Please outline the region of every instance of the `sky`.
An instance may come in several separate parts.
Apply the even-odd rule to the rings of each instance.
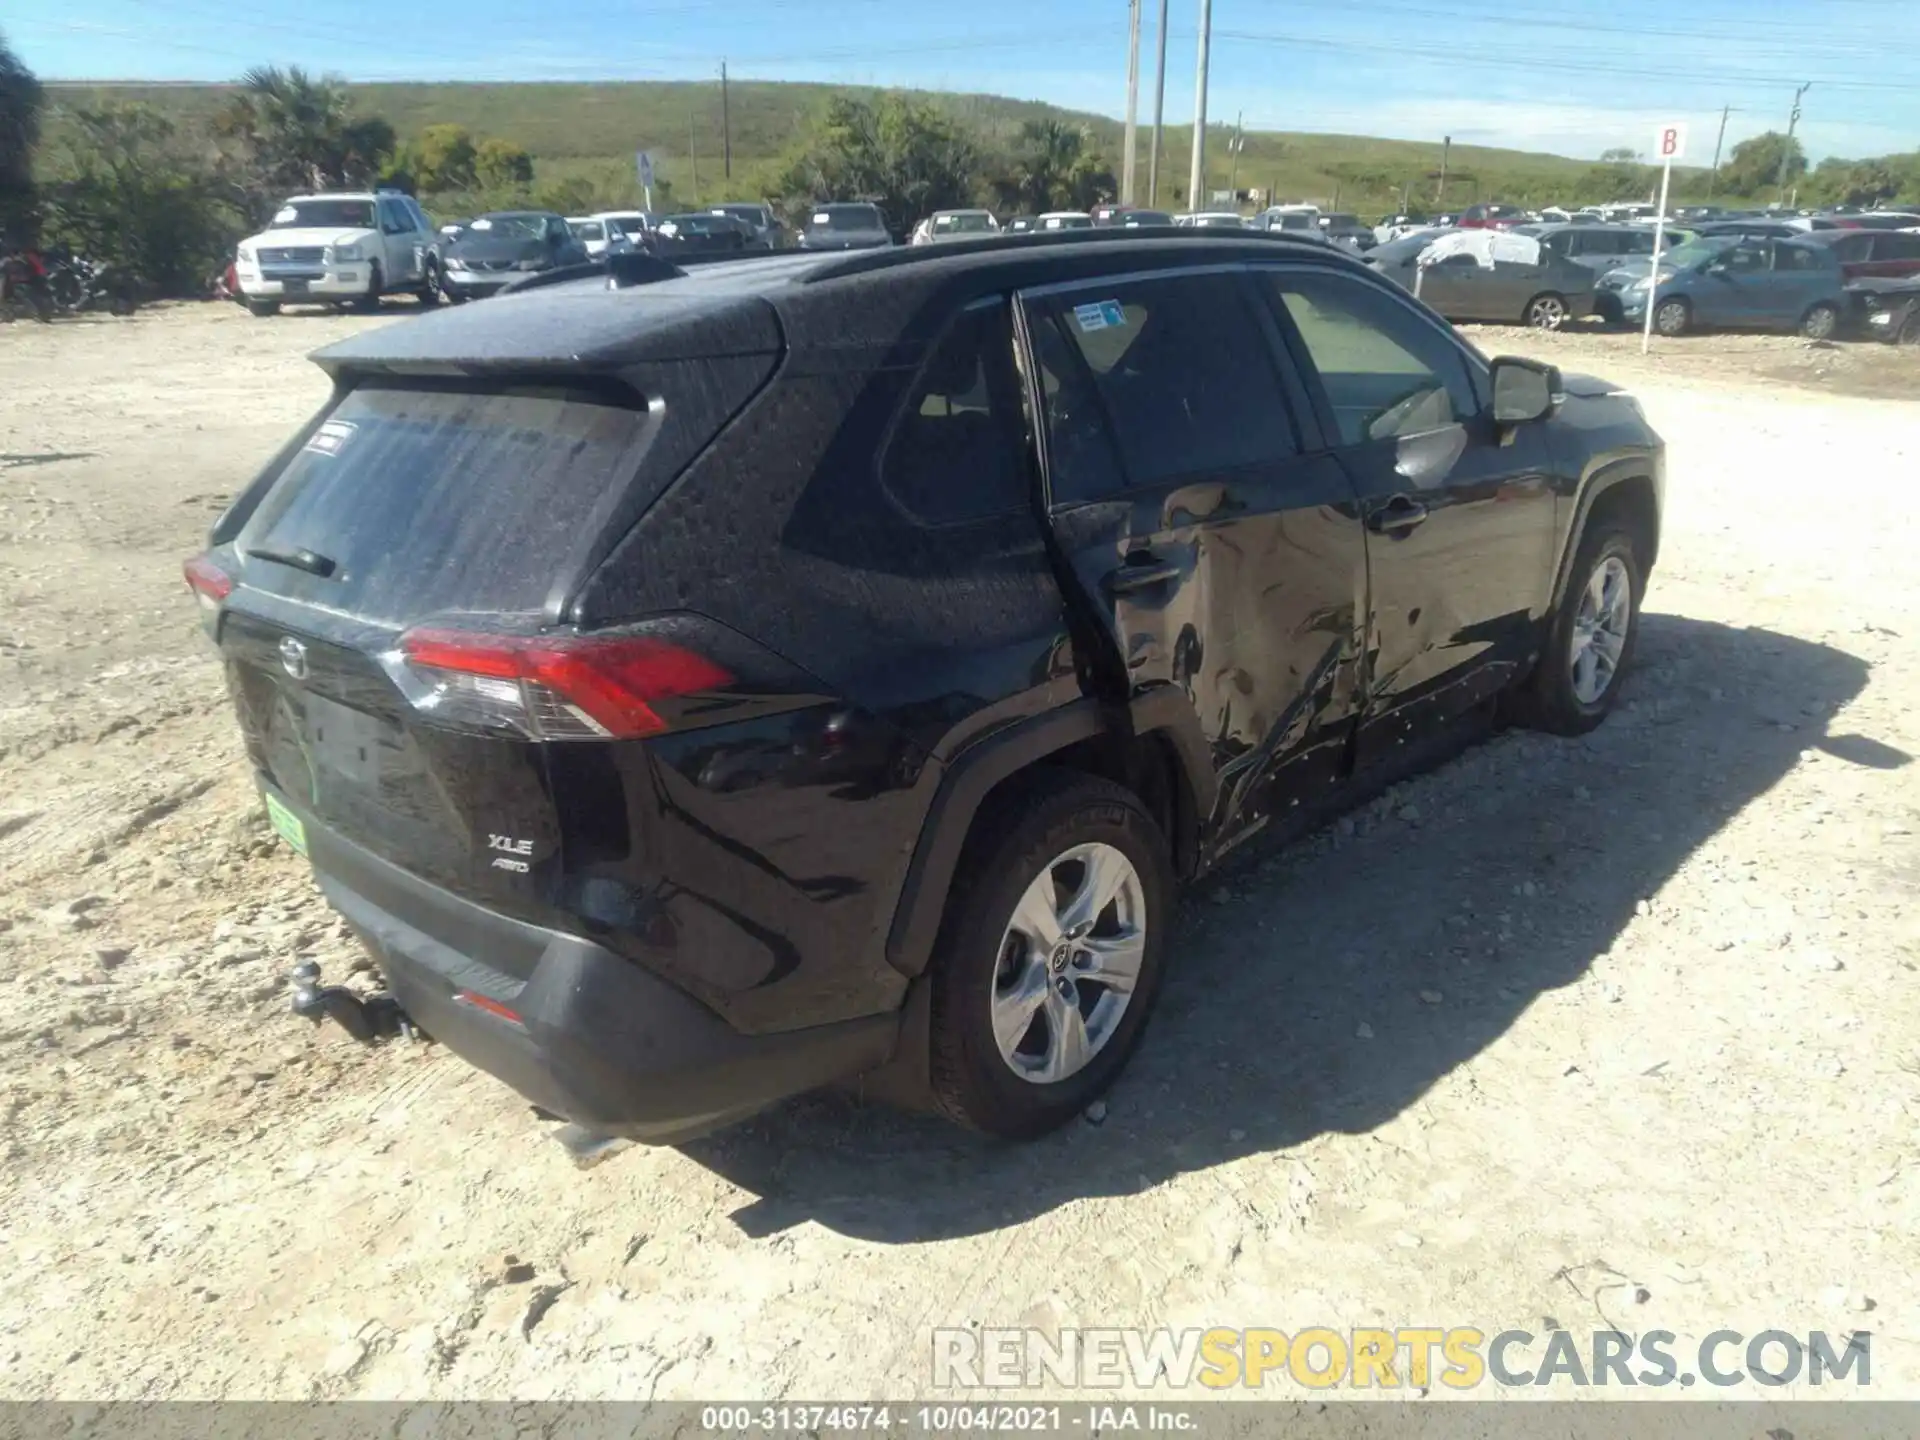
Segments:
[[[1342,7],[1319,0],[1214,0],[1208,118],[1260,129],[1349,133],[1496,145],[1590,158],[1620,145],[1647,153],[1661,123],[1687,122],[1690,162],[1708,163],[1726,105],[1726,144],[1786,124],[1797,86],[1810,81],[1798,133],[1814,158],[1920,149],[1920,0],[1612,0],[1608,3],[1528,5],[1496,0],[1371,0]],[[427,7],[403,0],[247,0],[64,0],[0,19],[15,52],[44,79],[224,80],[255,64],[294,64],[356,80],[581,80],[713,78],[723,57],[733,76],[991,92],[1120,117],[1126,108],[1127,0],[578,0],[471,0]],[[1200,0],[1170,0],[1165,110],[1170,122],[1192,119]],[[1140,119],[1150,119],[1158,0],[1144,0]]]

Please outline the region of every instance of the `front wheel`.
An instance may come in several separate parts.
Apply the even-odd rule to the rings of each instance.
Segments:
[[[1106,781],[1061,770],[1040,773],[1028,790],[983,818],[963,857],[934,960],[930,1082],[939,1108],[960,1124],[1005,1138],[1032,1138],[1067,1122],[1107,1088],[1125,1064],[1156,998],[1174,896],[1166,838],[1134,793]]]
[[[1584,537],[1568,580],[1568,587],[1552,621],[1544,652],[1524,689],[1514,698],[1518,717],[1528,726],[1564,735],[1580,735],[1597,727],[1612,710],[1631,661],[1637,634],[1643,581],[1631,533],[1621,527],[1604,523]]]
[[[1529,302],[1524,313],[1525,321],[1530,327],[1556,331],[1562,328],[1569,318],[1569,309],[1565,300],[1557,294],[1547,293],[1536,297]]]
[[[1815,340],[1830,339],[1838,328],[1839,312],[1835,306],[1826,302],[1820,302],[1811,307],[1802,317],[1798,329],[1803,337]]]
[[[384,275],[378,262],[374,262],[370,268],[369,285],[364,296],[355,301],[352,308],[362,313],[374,313],[378,311],[385,286]]]
[[[1903,345],[1920,346],[1920,312],[1916,312],[1905,321],[1897,336],[1896,343]]]
[[[1660,302],[1655,310],[1653,320],[1654,329],[1664,337],[1675,337],[1684,333],[1691,324],[1690,306],[1685,300],[1676,298]]]
[[[428,306],[437,305],[441,298],[441,277],[438,263],[429,255],[423,267],[423,281],[421,287],[415,292],[421,305]]]

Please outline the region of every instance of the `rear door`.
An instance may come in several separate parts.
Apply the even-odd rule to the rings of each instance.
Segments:
[[[1028,292],[1020,297],[1029,386],[1040,423],[1050,522],[1087,607],[1106,627],[1097,685],[1115,701],[1170,687],[1184,696],[1221,780],[1218,803],[1204,834],[1220,847],[1325,790],[1339,774],[1353,713],[1365,585],[1364,544],[1351,486],[1323,443],[1296,376],[1280,362],[1277,327],[1238,267],[1210,267],[1124,276]]]
[[[1485,406],[1484,376],[1455,337],[1385,288],[1350,275],[1304,267],[1275,267],[1258,272],[1298,358],[1334,451],[1359,496],[1369,558],[1371,611],[1360,756],[1372,760],[1493,695],[1530,662],[1546,610],[1555,549],[1556,492],[1562,487],[1542,425],[1495,428]]]
[[[1486,319],[1487,302],[1480,292],[1487,273],[1471,255],[1456,254],[1416,271],[1418,286],[1415,293],[1438,313],[1451,319]]]

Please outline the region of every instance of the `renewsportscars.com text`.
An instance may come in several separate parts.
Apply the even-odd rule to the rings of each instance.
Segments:
[[[1584,1337],[1568,1330],[1486,1332],[1473,1327],[1307,1328],[1289,1334],[1275,1328],[1185,1330],[1100,1328],[1046,1332],[1016,1328],[940,1329],[933,1332],[933,1385],[945,1389],[1031,1388],[1046,1385],[1084,1389],[1152,1388],[1222,1390],[1295,1384],[1311,1389],[1471,1390],[1489,1383],[1502,1387],[1667,1388],[1846,1384],[1863,1388],[1871,1384],[1871,1334],[1712,1331],[1696,1343],[1659,1329],[1636,1336],[1617,1331],[1596,1331]]]

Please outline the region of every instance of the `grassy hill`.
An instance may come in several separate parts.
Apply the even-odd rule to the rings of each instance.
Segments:
[[[541,180],[578,176],[595,182],[610,202],[631,198],[634,150],[648,148],[679,199],[764,198],[793,148],[803,140],[833,93],[864,93],[857,87],[742,80],[729,88],[733,165],[731,182],[723,176],[721,96],[717,82],[517,83],[376,83],[350,86],[357,109],[388,118],[404,140],[431,124],[452,123],[518,141],[534,155]],[[1357,136],[1250,131],[1236,166],[1227,152],[1228,127],[1209,127],[1207,187],[1265,188],[1285,200],[1309,200],[1364,211],[1397,208],[1403,184],[1431,204],[1440,145]],[[1484,197],[1543,203],[1570,192],[1591,163],[1548,154],[1456,145],[1449,160],[1448,201],[1456,206]],[[1123,129],[1118,121],[1033,102],[986,95],[935,93],[924,97],[977,129],[990,142],[1005,142],[1025,120],[1054,115],[1091,127],[1117,166]],[[50,130],[58,130],[60,106],[135,100],[150,103],[182,119],[208,116],[230,93],[226,87],[198,85],[49,85]],[[1192,127],[1167,128],[1161,169],[1163,206],[1186,187]],[[1147,131],[1142,127],[1140,185],[1144,201]]]

